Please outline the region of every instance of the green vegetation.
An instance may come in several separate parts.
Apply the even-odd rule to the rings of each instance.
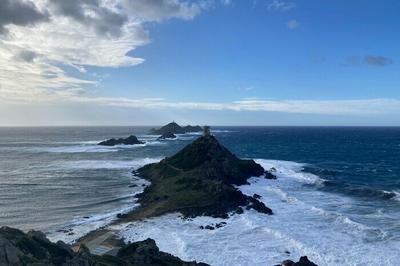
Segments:
[[[234,185],[246,184],[249,177],[265,175],[264,169],[252,160],[242,160],[238,158],[223,146],[212,136],[204,136],[199,138],[172,157],[165,159],[158,163],[147,165],[137,170],[138,175],[150,181],[151,185],[145,189],[143,193],[138,196],[140,205],[138,209],[123,218],[130,220],[158,216],[170,212],[179,212],[188,217],[203,215],[218,217],[227,217],[229,211],[242,212],[241,206],[245,206],[267,214],[272,214],[271,210],[255,198],[244,195]]]

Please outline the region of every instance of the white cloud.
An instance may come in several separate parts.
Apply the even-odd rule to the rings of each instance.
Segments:
[[[62,104],[75,103],[89,105],[115,107],[120,107],[138,109],[160,110],[169,109],[200,110],[225,111],[232,111],[277,112],[286,113],[309,114],[340,115],[360,115],[362,116],[376,114],[393,114],[400,115],[400,100],[396,99],[366,99],[344,100],[264,100],[256,98],[245,98],[237,101],[229,102],[206,102],[184,101],[171,101],[160,98],[143,98],[135,99],[120,97],[99,97],[64,93],[52,94],[51,97],[36,97],[42,93],[42,91],[33,91],[32,94],[37,96],[33,97],[38,102],[52,102]]]
[[[270,10],[281,11],[287,11],[292,9],[296,7],[296,5],[294,2],[290,2],[281,0],[274,0],[268,5],[268,9]]]
[[[95,77],[86,71],[87,66],[106,67],[116,68],[134,66],[142,63],[145,59],[128,56],[128,52],[149,42],[148,32],[143,28],[143,23],[150,21],[160,21],[171,18],[191,19],[201,12],[207,5],[202,1],[195,3],[182,0],[47,0],[13,0],[12,4],[6,4],[7,9],[21,8],[22,4],[29,9],[26,14],[31,14],[32,19],[26,18],[26,21],[12,20],[0,21],[1,30],[0,35],[0,98],[16,101],[32,100],[32,97],[48,97],[53,100],[54,95],[80,95],[87,86],[96,84]],[[72,67],[82,73],[79,78],[66,71],[66,66]],[[41,13],[45,19],[38,19]],[[18,10],[14,10],[13,15],[18,14]]]
[[[122,0],[122,5],[126,8],[133,14],[139,18],[145,21],[160,21],[171,18],[192,19],[201,12],[204,7],[208,4],[207,1],[202,1],[194,3],[192,2],[184,2],[177,0]]]
[[[293,30],[297,29],[300,25],[300,23],[296,20],[291,20],[287,22],[287,28],[291,30]]]

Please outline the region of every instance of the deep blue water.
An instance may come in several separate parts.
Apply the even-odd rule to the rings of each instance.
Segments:
[[[383,193],[383,191],[400,192],[400,127],[268,127],[253,127],[251,128],[228,128],[233,132],[219,136],[220,140],[241,157],[275,159],[307,163],[306,170],[314,173],[326,180],[324,190],[345,193],[354,196],[363,196],[372,200],[394,198],[396,194]]]
[[[178,140],[156,141],[157,136],[147,135],[148,127],[73,127],[63,128],[53,127],[51,128],[0,128],[0,225],[16,226],[25,230],[32,229],[41,229],[53,235],[60,228],[74,227],[72,238],[104,224],[118,213],[134,206],[133,194],[139,191],[143,187],[141,181],[131,175],[131,171],[135,168],[173,154],[199,136],[195,134],[180,135]],[[213,133],[222,143],[239,157],[259,159],[290,161],[304,164],[302,172],[313,174],[319,178],[319,182],[305,182],[301,189],[307,192],[302,200],[310,205],[340,214],[362,225],[379,229],[390,239],[400,241],[400,128],[338,127],[213,127]],[[136,146],[102,147],[95,144],[99,141],[113,137],[126,137],[131,134],[135,134],[147,144]],[[313,195],[326,195],[326,202],[313,200]],[[337,200],[332,200],[332,194],[337,199],[350,199],[347,204],[339,204]],[[136,183],[136,187],[129,186]]]

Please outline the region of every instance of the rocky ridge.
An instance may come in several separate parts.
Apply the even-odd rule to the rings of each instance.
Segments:
[[[200,132],[203,130],[202,127],[198,126],[190,126],[190,125],[182,127],[175,122],[172,122],[158,129],[154,128],[150,130],[150,133],[153,134],[160,135],[173,133],[171,134],[183,134],[193,132]]]
[[[140,141],[139,141],[137,137],[133,135],[130,136],[126,138],[122,138],[114,139],[116,138],[109,139],[105,141],[98,143],[98,145],[105,146],[125,145],[131,145],[140,144],[144,144],[144,142]]]

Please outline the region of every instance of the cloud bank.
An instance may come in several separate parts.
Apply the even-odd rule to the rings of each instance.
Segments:
[[[97,81],[89,75],[71,75],[71,71],[65,70],[71,67],[82,73],[86,73],[88,66],[117,68],[134,66],[142,63],[144,59],[126,55],[132,50],[149,42],[149,33],[144,27],[145,22],[159,22],[173,18],[188,20],[192,19],[213,2],[211,1],[159,0],[9,0],[1,0],[0,6],[0,98],[15,101],[43,97],[80,95],[89,86],[95,85]]]

